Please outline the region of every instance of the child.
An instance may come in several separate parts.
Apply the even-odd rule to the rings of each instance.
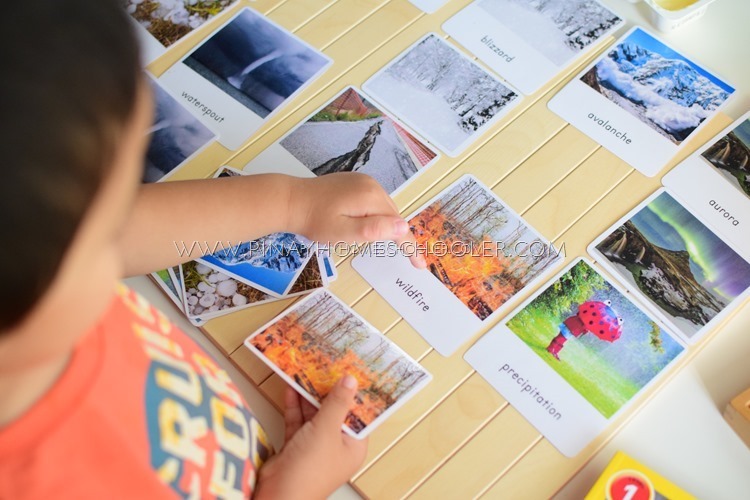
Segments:
[[[3,182],[0,194],[3,292],[0,302],[0,498],[77,498],[245,497],[254,492],[258,498],[323,498],[348,479],[363,462],[367,444],[344,435],[340,428],[357,389],[353,377],[343,377],[317,412],[289,389],[286,400],[286,443],[274,457],[266,437],[227,376],[201,349],[134,293],[117,284],[121,277],[165,268],[180,262],[173,241],[246,241],[284,229],[319,241],[410,240],[411,236],[390,198],[366,175],[338,174],[303,180],[275,174],[139,186],[152,105],[128,19],[115,0],[38,0],[13,4],[0,20],[4,73],[1,84]]]

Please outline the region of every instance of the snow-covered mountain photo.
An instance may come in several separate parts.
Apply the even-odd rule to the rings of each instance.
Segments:
[[[418,132],[449,154],[457,154],[497,116],[507,109],[508,105],[518,98],[518,94],[505,86],[495,77],[467,58],[440,37],[430,34],[415,45],[388,67],[365,83],[364,90]]]
[[[622,21],[617,15],[594,0],[480,0],[476,4],[506,28],[513,32],[558,66],[566,63]]]
[[[620,42],[590,70],[581,77],[581,81],[649,126],[674,143],[679,145],[705,120],[714,114],[733,92],[733,88],[663,44],[642,30],[636,29],[626,38]]]

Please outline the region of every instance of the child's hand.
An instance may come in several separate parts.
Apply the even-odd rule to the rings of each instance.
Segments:
[[[273,457],[261,467],[255,498],[260,499],[322,499],[327,497],[340,486],[350,479],[364,461],[367,448],[367,440],[357,440],[342,432],[341,426],[352,405],[357,388],[357,380],[348,375],[339,381],[324,400],[319,411],[291,388],[287,388],[285,419],[285,443],[279,454]]]
[[[401,217],[395,204],[391,198],[373,178],[364,174],[349,172],[326,175],[312,179],[295,179],[292,184],[290,205],[294,208],[290,211],[289,227],[295,232],[315,241],[333,244],[337,242],[360,243],[375,241],[395,241],[410,253],[409,258],[416,267],[422,268],[426,266],[424,256],[416,252],[416,241],[408,227],[408,223]]]

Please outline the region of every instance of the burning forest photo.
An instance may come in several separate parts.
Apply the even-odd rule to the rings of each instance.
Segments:
[[[348,374],[356,378],[359,385],[355,408],[349,413],[345,423],[355,435],[359,435],[387,411],[422,387],[430,378],[429,374],[388,339],[363,321],[346,306],[325,290],[315,293],[291,308],[281,317],[246,340],[246,345],[261,355],[262,359],[277,369],[311,400],[320,403],[339,379]]]
[[[494,194],[471,177],[467,176],[455,184],[408,221],[419,244],[429,249],[425,257],[430,271],[443,285],[480,319],[484,320],[559,260],[562,256],[517,215],[499,201]]]

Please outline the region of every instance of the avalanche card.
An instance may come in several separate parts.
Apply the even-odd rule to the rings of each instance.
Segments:
[[[579,259],[572,264],[479,340],[465,355],[465,360],[562,453],[569,457],[575,456],[608,426],[610,422],[664,374],[685,349],[675,337],[629,298],[627,293],[608,281],[585,260]]]
[[[355,405],[346,418],[343,430],[357,439],[363,439],[431,380],[431,375],[414,360],[347,306],[327,291],[321,290],[300,301],[246,339],[244,344],[308,401],[317,407],[342,376],[353,375],[358,381],[358,392]]]
[[[353,87],[348,87],[298,126],[253,159],[244,169],[249,173],[274,172],[303,177],[319,176],[339,172],[360,172],[371,176],[391,195],[437,160],[438,154],[401,123],[384,112],[365,95]]]
[[[616,31],[624,22],[619,16],[595,0],[476,0],[442,25],[445,32],[480,58],[484,63],[525,94],[533,94],[573,61],[578,60],[597,46],[598,42]]]
[[[418,244],[417,248],[398,248],[396,244],[383,242],[370,246],[354,258],[352,265],[441,355],[448,356],[496,317],[514,296],[543,277],[544,273],[561,261],[562,255],[491,191],[481,184],[472,176],[466,175],[407,218]],[[428,270],[419,270],[413,267],[404,253],[421,252],[428,263]]]
[[[661,189],[642,203],[591,244],[588,251],[599,263],[625,284],[631,293],[640,297],[655,314],[687,341],[694,342],[720,322],[750,294],[750,234],[727,221],[715,207],[743,206],[727,204],[732,195],[741,196],[723,178],[697,157],[692,162],[687,160],[670,173],[665,181],[669,189]],[[746,219],[749,212],[735,214]]]
[[[160,81],[176,95],[186,107],[219,137],[219,142],[229,149],[236,150],[276,111],[327,69],[332,61],[327,56],[250,8],[244,8],[179,62],[173,66],[160,77]]]
[[[363,90],[433,144],[450,156],[457,156],[520,101],[519,94],[462,53],[438,35],[430,33],[400,55],[392,62],[363,84]]]
[[[645,175],[654,177],[706,121],[710,120],[736,90],[713,74],[677,52],[651,34],[636,26],[610,49],[553,97],[548,105],[551,110]]]
[[[166,49],[231,6],[235,0],[206,0],[202,1],[180,0],[125,0],[124,4],[127,11],[134,21],[141,46],[141,50],[144,67],[165,53]]]
[[[151,128],[147,131],[150,136],[149,145],[146,153],[144,170],[142,178],[144,183],[156,182],[167,178],[197,155],[214,140],[215,135],[195,117],[152,77],[148,75],[155,103],[154,119]]]

